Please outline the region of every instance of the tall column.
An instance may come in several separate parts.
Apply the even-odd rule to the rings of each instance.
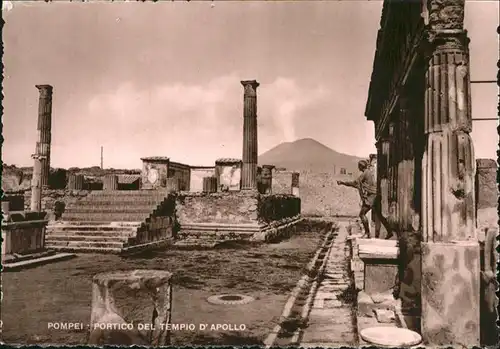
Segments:
[[[256,90],[259,85],[258,81],[253,80],[249,81],[240,81],[244,87],[244,115],[243,138],[243,159],[241,176],[242,190],[257,190],[257,173],[258,151],[257,124],[257,101]]]
[[[382,215],[387,218],[389,214],[389,162],[390,148],[391,142],[389,136],[385,135],[377,141],[376,145],[377,149],[377,184],[380,195],[380,202]],[[380,232],[383,234],[378,236],[385,237],[386,231],[384,226],[380,226]]]
[[[427,7],[429,11],[428,40],[426,59],[428,63],[426,75],[427,87],[425,93],[425,117],[424,128],[426,143],[422,163],[422,214],[423,232],[422,255],[422,335],[425,343],[431,345],[458,345],[466,347],[479,346],[480,319],[479,247],[475,233],[475,202],[474,188],[475,164],[473,146],[470,134],[472,129],[470,95],[469,56],[467,32],[463,29],[464,9],[464,0],[427,0]]]
[[[37,127],[38,133],[38,141],[36,145],[35,155],[36,154],[40,155],[41,169],[41,184],[42,188],[48,187],[48,181],[50,170],[50,157],[51,135],[52,102],[53,87],[49,85],[36,85],[36,87],[39,91],[38,125]]]

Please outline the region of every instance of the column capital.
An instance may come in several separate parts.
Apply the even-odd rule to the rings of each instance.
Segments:
[[[245,80],[240,82],[242,84],[244,88],[244,92],[245,96],[256,96],[256,89],[261,85],[255,80]]]
[[[50,85],[44,84],[40,84],[42,85],[35,85],[35,86],[39,91],[42,97],[44,96],[48,96],[52,95],[53,91],[53,87]]]

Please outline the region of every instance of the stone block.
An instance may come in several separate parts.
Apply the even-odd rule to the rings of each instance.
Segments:
[[[374,312],[378,322],[381,323],[391,323],[395,321],[395,314],[392,310],[382,309],[375,309]]]
[[[478,242],[437,243],[436,242],[422,243],[422,280],[421,284],[422,310],[422,336],[425,344],[434,345],[459,345],[465,347],[479,346],[480,330],[480,251]]]
[[[381,263],[377,264],[365,263],[364,280],[364,291],[369,294],[378,293],[382,293],[386,292],[390,290],[395,286],[396,278],[398,274],[398,266],[393,264],[383,264]]]
[[[160,346],[170,344],[170,329],[172,297],[171,273],[159,270],[132,270],[98,274],[93,278],[91,328],[89,344],[94,345],[143,345]],[[110,324],[114,328],[106,328]],[[134,302],[129,301],[133,298]],[[103,324],[105,328],[101,328]]]

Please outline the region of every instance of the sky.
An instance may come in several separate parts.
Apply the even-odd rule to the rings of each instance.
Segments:
[[[383,1],[237,2],[127,2],[65,3],[4,2],[4,68],[3,163],[31,167],[37,134],[38,84],[51,84],[54,88],[52,122],[51,167],[96,166],[100,165],[100,148],[104,146],[104,166],[116,168],[141,168],[140,157],[167,156],[175,161],[196,165],[213,165],[215,159],[223,157],[242,158],[243,90],[240,80],[258,79],[258,122],[259,154],[281,143],[303,138],[312,138],[339,152],[364,157],[375,152],[373,123],[366,120],[364,113]],[[471,80],[494,80],[497,74],[498,46],[497,28],[499,7],[496,1],[467,0],[465,25],[471,39]],[[476,158],[495,158],[498,140],[495,121],[473,122],[473,136]],[[497,86],[492,84],[472,86],[472,110],[474,118],[497,117]]]

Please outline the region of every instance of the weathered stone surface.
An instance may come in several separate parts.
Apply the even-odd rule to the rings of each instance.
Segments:
[[[395,321],[395,315],[393,311],[392,310],[380,309],[376,309],[374,310],[375,316],[376,318],[379,323],[391,323]]]
[[[398,271],[397,265],[391,264],[373,264],[365,262],[364,283],[364,291],[369,294],[376,293],[380,293],[387,292],[395,286],[396,278]]]
[[[477,165],[476,170],[476,206],[478,210],[492,207],[496,208],[498,204],[498,190],[496,177],[497,175],[497,165],[495,161],[490,159],[477,159],[476,162]]]
[[[466,347],[479,346],[479,334],[480,330],[479,317],[480,271],[479,252],[479,246],[477,242],[439,243],[422,243],[422,335],[425,343],[431,345],[462,345]]]
[[[171,272],[157,270],[135,270],[131,271],[122,271],[99,274],[94,277],[93,282],[90,344],[97,345],[146,345],[157,346],[168,345],[170,341],[168,325],[170,325],[172,300]],[[111,324],[121,325],[132,324],[130,329],[102,329],[100,325]],[[138,328],[139,324],[150,324],[152,328]],[[129,300],[133,296],[135,305],[140,304],[140,306],[131,306]]]
[[[182,193],[177,196],[176,203],[177,216],[180,224],[209,222],[214,223],[256,223],[258,219],[259,198],[258,193],[236,192],[232,193],[222,192],[221,193],[201,194],[190,194]]]

